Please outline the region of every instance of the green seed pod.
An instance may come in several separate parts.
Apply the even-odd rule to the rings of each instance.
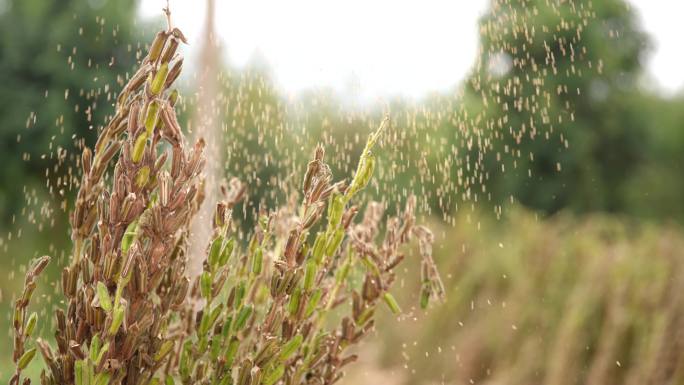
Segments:
[[[146,132],[142,132],[140,136],[136,139],[134,144],[133,149],[131,156],[132,162],[136,163],[140,162],[142,159],[147,141],[148,136]]]
[[[301,298],[301,291],[299,287],[297,287],[292,294],[290,298],[290,300],[288,304],[288,310],[291,315],[295,315],[299,307],[299,303]]]
[[[235,356],[239,347],[239,341],[237,337],[233,337],[230,342],[226,350],[225,357],[226,364],[228,367],[232,366]]]
[[[25,329],[24,334],[26,337],[30,337],[32,334],[35,328],[37,321],[37,313],[33,312],[29,317],[28,321],[27,321]]]
[[[333,235],[330,239],[326,248],[326,255],[328,256],[332,256],[339,247],[342,242],[344,238],[345,233],[343,229],[336,229]]]
[[[284,345],[279,355],[279,359],[282,361],[285,361],[291,357],[299,348],[303,341],[303,337],[301,334],[297,334],[289,341]]]
[[[241,281],[238,285],[236,289],[235,298],[235,307],[239,307],[242,305],[242,301],[244,297],[246,289],[245,286],[245,282]]]
[[[200,278],[200,286],[202,297],[203,297],[208,300],[211,300],[212,290],[212,277],[210,272],[203,272]]]
[[[177,39],[176,38],[172,38],[168,40],[168,43],[165,48],[161,57],[161,61],[164,63],[168,63],[173,57],[174,56],[176,51],[179,44]]]
[[[339,224],[341,220],[345,205],[343,196],[337,192],[334,192],[330,198],[330,202],[328,208],[328,220],[330,228],[336,228]]]
[[[143,166],[138,172],[136,176],[136,184],[138,188],[142,188],[147,185],[150,179],[150,168],[147,166]]]
[[[324,251],[325,250],[325,246],[327,242],[327,238],[326,233],[322,232],[317,235],[312,250],[312,257],[316,262],[320,264],[322,260]]]
[[[95,377],[94,384],[95,385],[108,385],[111,375],[107,372],[101,372]]]
[[[263,252],[261,248],[262,247],[257,247],[253,255],[252,266],[252,273],[256,276],[260,274],[262,270],[263,260]]]
[[[235,240],[231,237],[226,243],[221,253],[219,260],[219,266],[223,266],[227,263],[231,256],[233,252],[235,244]]]
[[[372,176],[374,170],[375,164],[375,158],[370,152],[361,158],[360,163],[349,190],[347,196],[351,197],[361,190],[365,188],[369,182]]]
[[[202,335],[206,334],[212,327],[220,314],[220,313],[223,308],[223,304],[220,304],[209,313],[204,313],[203,317],[201,321],[199,330],[199,334]]]
[[[84,385],[84,361],[82,360],[76,360],[74,364],[74,375],[75,385]]]
[[[160,385],[160,380],[157,378],[155,377],[151,379],[147,382],[147,385]]]
[[[125,310],[122,306],[118,306],[113,310],[112,317],[112,321],[111,325],[109,329],[109,334],[113,336],[117,333],[123,321],[123,319],[125,314]]]
[[[137,232],[137,220],[129,224],[122,238],[121,243],[121,247],[122,255],[126,255],[132,243]]]
[[[173,107],[177,104],[180,99],[180,96],[178,90],[174,89],[175,90],[172,90],[167,99],[170,106]]]
[[[208,257],[208,261],[210,266],[214,271],[218,267],[221,251],[224,242],[224,238],[219,235],[212,242]]]
[[[228,317],[227,317],[223,324],[221,334],[224,339],[228,338],[228,337],[230,334],[232,321],[232,317],[230,316]]]
[[[285,372],[285,368],[283,364],[280,364],[268,372],[265,376],[262,381],[262,384],[267,385],[272,385],[276,383],[284,374]]]
[[[252,313],[252,307],[248,305],[245,305],[240,311],[236,319],[235,324],[235,330],[238,331],[242,329],[246,324],[248,320]]]
[[[159,113],[160,111],[158,102],[154,99],[148,106],[145,119],[144,124],[145,129],[148,136],[152,136],[154,128],[155,128],[159,120]]]
[[[169,340],[166,340],[161,346],[157,352],[154,357],[154,360],[158,363],[170,352],[174,346],[174,342]]]
[[[305,317],[308,317],[312,315],[322,297],[322,290],[320,289],[316,289],[311,296],[307,305],[305,313]]]
[[[103,345],[98,354],[96,359],[94,360],[93,361],[95,365],[99,365],[102,360],[103,359],[105,354],[108,352],[109,346],[109,342],[108,342]]]
[[[99,353],[101,346],[101,341],[98,335],[97,334],[92,337],[91,342],[89,348],[89,357],[91,361],[95,362]]]
[[[185,384],[190,377],[190,372],[192,364],[191,359],[192,350],[193,342],[187,339],[185,343],[184,343],[179,362],[179,372]]]
[[[153,95],[157,95],[161,92],[166,80],[169,70],[168,63],[164,62],[160,67],[151,82],[150,87],[150,91]]]
[[[169,376],[166,377],[165,381],[165,385],[175,385],[175,381],[173,377],[169,375]]]
[[[396,300],[392,295],[391,293],[386,293],[383,295],[383,299],[386,304],[393,314],[397,315],[401,313],[401,310]]]
[[[364,326],[371,318],[374,314],[374,308],[372,307],[367,307],[360,313],[357,319],[355,319],[355,323],[359,326]]]
[[[99,281],[97,284],[97,293],[99,301],[101,308],[107,312],[110,312],[112,309],[112,304],[110,296],[107,288],[103,282]]]
[[[221,353],[222,344],[222,340],[218,338],[212,338],[211,342],[210,343],[210,354],[211,360],[215,362],[218,358],[220,353]]]
[[[18,370],[22,370],[26,368],[32,360],[34,357],[36,352],[36,348],[31,348],[33,349],[28,350],[21,356],[17,362],[17,366]]]
[[[149,50],[148,57],[149,55],[150,62],[155,62],[161,53],[167,38],[167,33],[162,31],[157,33]]]
[[[317,264],[313,259],[309,259],[306,264],[304,283],[304,288],[307,292],[311,290],[313,286],[315,280],[317,269]]]

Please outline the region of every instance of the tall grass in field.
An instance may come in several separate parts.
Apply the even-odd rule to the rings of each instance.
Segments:
[[[385,339],[384,363],[399,373],[400,384],[541,384],[554,385],[577,384],[675,384],[684,382],[684,237],[679,227],[631,223],[621,218],[597,216],[578,218],[562,215],[542,221],[528,212],[515,211],[499,223],[488,215],[461,216],[455,229],[446,229],[447,238],[436,253],[446,281],[448,302],[425,316],[418,314],[398,327],[379,330]],[[410,285],[403,291],[409,298],[413,290]],[[400,355],[396,346],[404,346]]]

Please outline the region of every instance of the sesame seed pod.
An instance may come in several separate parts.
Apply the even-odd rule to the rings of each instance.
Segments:
[[[171,107],[174,107],[180,99],[180,96],[178,90],[174,89],[175,90],[172,90],[168,97],[168,102]]]
[[[341,194],[334,192],[332,196],[329,204],[328,213],[328,223],[331,228],[336,228],[339,224],[341,220],[345,204],[344,200]]]
[[[168,36],[168,34],[164,31],[159,31],[156,35],[150,47],[148,55],[150,62],[155,62],[161,53]]]
[[[252,266],[252,273],[256,276],[257,276],[261,273],[263,264],[263,252],[261,248],[262,247],[257,247],[253,255]]]
[[[32,334],[35,328],[37,321],[37,314],[38,313],[34,312],[29,316],[29,318],[26,324],[24,334],[26,337],[30,337]]]
[[[305,273],[304,284],[304,288],[307,292],[310,291],[313,286],[316,274],[317,266],[315,260],[309,259],[306,264]]]
[[[163,62],[154,77],[152,79],[150,86],[150,92],[154,95],[158,95],[162,90],[167,78],[169,71],[168,63]]]
[[[211,342],[210,343],[210,357],[212,361],[214,361],[218,360],[218,358],[221,352],[222,342],[223,342],[221,339],[217,338],[212,338]]]
[[[383,299],[386,304],[393,314],[397,315],[401,313],[401,310],[396,300],[392,295],[391,293],[386,293],[383,295]]]
[[[107,288],[103,282],[99,281],[97,284],[97,294],[100,305],[102,309],[108,312],[112,310],[112,304],[110,295]]]
[[[133,222],[129,224],[122,238],[121,243],[121,250],[123,255],[127,254],[133,241],[137,231],[137,222]]]
[[[193,363],[189,361],[193,360],[191,358],[193,342],[189,340],[186,340],[183,346],[179,363],[179,373],[183,379],[183,383],[188,383],[190,376],[191,367]]]
[[[94,382],[94,385],[105,385],[109,384],[109,382],[111,375],[107,372],[101,372],[96,375]]]
[[[150,170],[149,166],[143,166],[138,172],[136,176],[136,185],[138,188],[142,188],[146,186],[150,179]]]
[[[165,358],[166,355],[171,352],[171,351],[174,346],[174,342],[170,340],[166,340],[161,346],[155,355],[154,358],[155,361],[158,362]]]
[[[165,48],[161,57],[161,62],[163,63],[167,63],[172,59],[175,54],[176,51],[179,44],[177,39],[173,38],[172,38],[168,40],[168,43]]]
[[[316,289],[313,293],[307,304],[307,306],[304,315],[307,318],[312,315],[321,299],[323,293],[321,289]]]
[[[222,328],[221,332],[221,336],[225,339],[230,335],[231,328],[232,318],[231,316],[228,316],[224,322]]]
[[[245,283],[246,282],[242,281],[237,285],[235,295],[235,307],[239,307],[242,305],[242,301],[244,297],[246,289],[245,287]]]
[[[326,247],[326,256],[333,256],[336,251],[339,247],[343,240],[345,234],[343,229],[336,229],[329,241]]]
[[[167,88],[171,86],[181,73],[182,71],[183,62],[183,58],[181,58],[177,61],[176,61],[169,71],[165,82],[165,88]]]
[[[212,270],[215,271],[219,264],[220,255],[223,244],[224,239],[220,234],[212,241],[207,259]]]
[[[239,341],[237,337],[233,337],[230,342],[226,350],[226,352],[224,356],[226,364],[228,367],[232,366],[235,356],[239,347]]]
[[[299,348],[303,341],[303,337],[301,334],[297,334],[289,341],[284,345],[279,355],[279,359],[282,361],[285,361],[291,357]]]
[[[299,287],[297,287],[294,291],[290,298],[290,300],[288,304],[288,310],[290,314],[294,316],[296,313],[299,307],[299,303],[301,298],[301,291]]]
[[[229,238],[224,247],[221,253],[219,260],[219,266],[223,266],[227,263],[231,256],[233,252],[235,244],[235,240],[233,238]]]
[[[242,329],[246,324],[249,318],[252,314],[252,307],[249,305],[245,305],[240,311],[236,319],[235,325],[234,326],[236,331],[238,331]]]
[[[209,301],[211,300],[212,288],[212,277],[210,272],[203,272],[200,278],[200,286],[202,297]]]
[[[104,344],[100,350],[95,360],[93,360],[93,361],[95,365],[99,365],[102,360],[109,349],[109,342],[108,342]]]
[[[91,361],[95,361],[99,353],[101,346],[101,341],[98,335],[97,334],[92,337],[91,342],[89,348],[89,358]]]
[[[38,275],[42,272],[49,262],[51,257],[47,256],[43,256],[35,262],[30,274],[33,276],[37,276]]]
[[[159,103],[155,100],[149,104],[147,109],[146,114],[144,125],[148,136],[152,136],[153,130],[157,125],[159,121],[159,117],[160,109]]]
[[[220,313],[223,308],[223,304],[219,304],[218,306],[211,311],[211,313],[205,313],[201,321],[199,332],[199,334],[203,335],[207,333],[211,328],[217,319]]]
[[[276,383],[283,376],[285,372],[285,368],[283,364],[280,364],[268,372],[263,379],[262,384],[267,385],[272,385]]]
[[[123,321],[125,310],[122,306],[118,306],[113,310],[112,317],[112,322],[109,329],[109,334],[112,336],[116,335]]]
[[[75,385],[84,385],[83,376],[84,378],[84,370],[83,368],[84,364],[83,360],[77,360],[74,364],[74,377]]]
[[[312,258],[318,263],[322,262],[323,254],[327,240],[326,233],[321,232],[317,236],[314,242],[314,245],[312,249]]]
[[[36,352],[36,348],[31,348],[33,349],[28,350],[25,352],[23,354],[19,359],[17,363],[17,366],[18,370],[22,370],[26,368],[27,367],[34,357]]]
[[[132,153],[131,158],[134,163],[138,163],[142,159],[144,152],[148,136],[147,132],[142,132],[136,139],[134,144]]]

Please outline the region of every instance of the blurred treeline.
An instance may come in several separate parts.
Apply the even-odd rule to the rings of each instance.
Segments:
[[[683,96],[664,97],[650,87],[643,66],[652,46],[627,3],[621,0],[594,2],[590,17],[574,9],[589,4],[583,1],[566,2],[579,5],[547,6],[540,0],[493,1],[492,10],[481,19],[481,53],[467,81],[450,93],[432,95],[420,101],[393,100],[390,105],[361,113],[345,109],[334,95],[325,92],[302,96],[294,102],[289,101],[274,87],[267,71],[257,65],[240,71],[226,67],[218,76],[221,86],[216,103],[227,148],[225,152],[227,173],[261,184],[251,190],[255,202],[269,195],[269,179],[302,167],[313,144],[322,141],[349,155],[332,160],[346,173],[357,153],[360,139],[385,111],[394,118],[394,136],[386,152],[402,152],[403,159],[389,155],[401,172],[390,177],[398,192],[406,188],[429,196],[429,206],[453,213],[458,201],[475,202],[479,205],[499,205],[512,199],[547,214],[566,208],[578,212],[602,211],[658,220],[684,220],[684,180],[678,176],[684,161]],[[0,121],[2,140],[0,179],[0,215],[4,229],[27,205],[28,196],[48,192],[63,200],[73,189],[65,175],[75,172],[74,145],[92,144],[96,129],[112,110],[112,101],[122,79],[133,69],[139,47],[147,41],[143,26],[136,21],[135,1],[73,0],[56,2],[5,0],[0,17]],[[528,40],[514,29],[535,30],[536,36]],[[192,120],[192,97],[188,97],[185,106]],[[568,29],[552,29],[561,21],[571,24]],[[581,43],[571,43],[581,26]],[[535,96],[546,99],[543,104],[533,100]],[[504,19],[500,16],[511,13],[518,16]],[[555,63],[548,63],[550,51]]]
[[[658,238],[650,227],[633,240],[627,224],[646,220],[670,231],[662,222],[684,222],[684,177],[684,95],[664,96],[651,88],[643,67],[652,45],[625,0],[588,1],[496,0],[481,21],[481,52],[467,80],[447,93],[431,95],[419,101],[394,100],[383,106],[348,108],[332,92],[316,91],[288,100],[274,84],[267,68],[256,64],[245,69],[225,68],[216,76],[220,86],[213,103],[222,135],[226,176],[238,176],[249,184],[250,200],[243,211],[244,219],[263,202],[284,203],[289,189],[297,186],[313,145],[325,143],[337,179],[350,174],[368,131],[388,112],[394,120],[381,151],[375,195],[404,198],[409,191],[421,195],[421,210],[457,228],[437,226],[445,232],[476,228],[512,201],[547,216],[563,210],[588,217],[573,226],[556,217],[546,227],[524,213],[451,241],[438,251],[441,263],[447,260],[452,299],[424,327],[457,330],[461,318],[480,327],[445,339],[442,354],[451,354],[451,345],[474,347],[453,366],[450,360],[422,360],[411,368],[432,381],[428,371],[475,378],[484,378],[495,363],[522,382],[564,379],[568,359],[580,368],[574,379],[596,378],[595,383],[609,383],[614,362],[601,362],[588,372],[590,357],[572,333],[579,332],[590,349],[630,350],[628,357],[605,356],[626,366],[662,344],[675,311],[656,319],[624,320],[623,308],[635,303],[631,311],[639,314],[676,303],[663,300],[670,288],[650,287],[656,297],[628,299],[642,282],[667,280],[665,269],[681,269],[671,249],[677,236]],[[112,103],[123,79],[132,73],[140,48],[149,41],[151,29],[137,20],[135,0],[0,0],[0,243],[8,279],[0,282],[1,330],[7,330],[10,299],[21,281],[19,266],[38,254],[49,253],[63,257],[68,244],[66,220],[74,190],[78,147],[93,144],[97,129],[113,110]],[[195,90],[185,89],[182,109],[191,130],[197,118],[193,109]],[[466,245],[489,245],[477,253],[477,262],[451,258]],[[536,366],[518,365],[515,355],[548,356]],[[597,346],[599,327],[613,330],[606,347]],[[592,262],[592,256],[613,255],[626,265],[613,269],[612,260]],[[531,238],[503,243],[502,249],[489,241],[529,234]],[[504,301],[512,305],[506,314],[485,315]],[[645,361],[634,376],[634,384],[651,374]],[[617,252],[641,246],[641,253],[624,255]],[[504,357],[495,347],[514,346]],[[425,344],[437,343],[424,336],[414,336]],[[537,305],[520,309],[522,302],[533,300]],[[650,255],[665,258],[651,266]],[[451,46],[443,49],[458,49],[458,35]],[[0,359],[10,346],[1,345]],[[540,365],[549,371],[539,378]],[[10,362],[1,361],[2,374]],[[598,233],[586,241],[582,235]],[[615,308],[608,297],[619,300]]]

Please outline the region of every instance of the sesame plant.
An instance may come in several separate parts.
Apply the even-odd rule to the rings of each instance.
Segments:
[[[408,198],[405,209],[397,217],[385,218],[383,203],[359,203],[359,194],[371,181],[376,161],[372,151],[389,122],[387,118],[368,139],[350,182],[334,181],[322,146],[317,147],[303,177],[295,208],[260,212],[256,227],[245,239],[237,237],[231,214],[249,188],[235,179],[221,188],[223,196],[210,223],[214,233],[203,256],[188,255],[189,225],[203,199],[203,140],[189,146],[178,122],[174,106],[180,98],[172,86],[181,71],[183,59],[175,52],[185,39],[180,30],[170,27],[156,35],[139,67],[119,94],[114,115],[101,132],[93,148],[84,147],[80,163],[82,177],[70,220],[73,251],[62,273],[61,286],[65,307],[55,311],[53,343],[32,337],[38,321],[36,313],[28,314],[28,307],[38,276],[50,259],[44,256],[29,267],[23,293],[15,302],[13,359],[17,366],[10,385],[32,383],[21,375],[39,351],[45,364],[39,379],[42,385],[167,384],[333,384],[342,377],[344,367],[358,358],[347,351],[373,329],[377,307],[383,303],[395,315],[402,311],[390,291],[395,279],[395,270],[410,250],[416,250],[422,260],[421,307],[443,296],[444,291],[432,257],[433,234],[425,227],[414,224],[415,197]],[[203,272],[197,277],[189,277],[185,266],[190,258],[204,258]]]

